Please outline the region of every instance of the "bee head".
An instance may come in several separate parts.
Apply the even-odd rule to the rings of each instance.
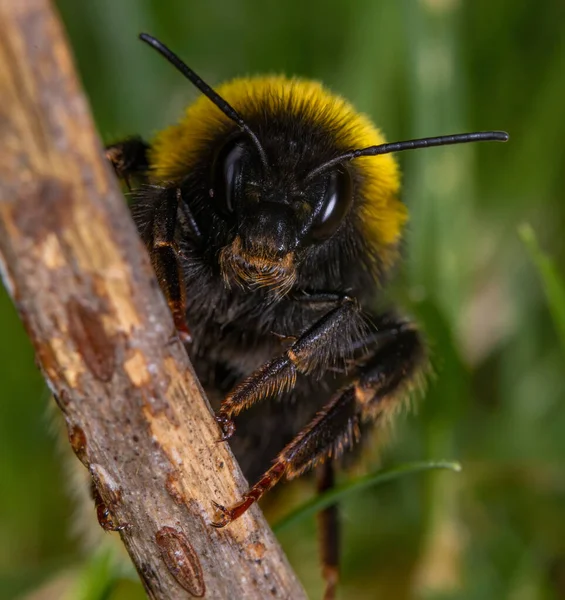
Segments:
[[[310,281],[320,271],[330,272],[344,285],[353,261],[363,261],[367,271],[386,270],[393,264],[407,213],[399,197],[399,176],[396,162],[390,153],[411,149],[477,141],[507,141],[506,132],[489,131],[387,143],[368,118],[357,112],[343,99],[329,92],[316,82],[274,77],[239,79],[223,85],[216,92],[164,45],[153,37],[142,33],[141,38],[158,50],[205,95],[188,108],[182,121],[159,134],[152,145],[152,170],[157,181],[185,182],[197,220],[207,221],[210,244],[219,244],[219,262],[225,280],[252,287],[270,287],[282,294],[290,290],[296,281],[301,263],[310,265]]]

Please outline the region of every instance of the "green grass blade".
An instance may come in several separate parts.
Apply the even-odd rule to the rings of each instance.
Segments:
[[[115,558],[112,551],[105,547],[88,558],[82,568],[72,592],[67,596],[67,600],[108,600],[117,580],[117,574],[115,564]]]
[[[319,495],[301,505],[273,525],[273,530],[278,533],[299,521],[313,515],[321,510],[338,502],[351,495],[371,486],[375,486],[390,482],[403,476],[436,469],[449,469],[457,472],[461,470],[461,466],[458,462],[448,461],[419,461],[405,464],[388,469],[375,472],[338,486]]]
[[[529,252],[530,256],[540,275],[550,311],[559,335],[562,347],[565,351],[565,284],[562,278],[558,272],[553,262],[541,249],[538,243],[535,233],[529,224],[524,224],[519,227],[519,234]]]

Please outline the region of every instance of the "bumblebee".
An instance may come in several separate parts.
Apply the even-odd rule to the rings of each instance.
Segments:
[[[255,484],[230,506],[216,505],[215,527],[227,526],[280,481],[298,477],[316,466],[320,491],[332,487],[336,462],[371,430],[381,430],[402,405],[427,368],[427,348],[416,325],[393,310],[376,312],[381,290],[397,261],[407,211],[400,199],[399,170],[392,152],[439,145],[509,139],[505,132],[482,132],[388,143],[367,117],[317,82],[276,76],[237,79],[213,89],[162,43],[145,33],[139,37],[158,51],[203,93],[176,124],[157,134],[150,144],[134,137],[108,147],[106,156],[133,193],[132,212],[180,334],[200,380],[215,410],[222,440],[228,440],[247,478]],[[323,572],[326,582],[326,598],[333,598],[338,578],[338,517],[336,507],[329,507],[320,516]]]

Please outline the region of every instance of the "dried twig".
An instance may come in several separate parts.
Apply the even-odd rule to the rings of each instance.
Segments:
[[[181,344],[174,337],[172,321],[120,193],[104,161],[87,106],[77,81],[62,29],[48,0],[0,0],[0,133],[2,144],[0,164],[0,262],[5,282],[36,349],[39,364],[64,413],[75,452],[93,476],[99,494],[109,513],[106,520],[122,528],[121,536],[150,596],[161,599],[186,598],[188,593],[209,598],[304,598],[304,593],[257,507],[223,531],[209,526],[212,498],[226,503],[240,495],[246,485],[228,448],[216,443],[219,433]]]

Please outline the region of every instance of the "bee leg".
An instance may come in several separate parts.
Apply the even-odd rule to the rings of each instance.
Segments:
[[[150,146],[139,137],[133,137],[111,145],[107,146],[105,151],[106,157],[112,165],[116,174],[127,186],[131,191],[130,178],[134,176],[143,177],[148,170],[149,166],[147,154]]]
[[[285,353],[265,364],[233,389],[222,402],[216,418],[223,432],[222,440],[229,439],[236,429],[232,419],[242,411],[268,396],[285,392],[291,390],[295,384],[297,373],[307,374],[319,368],[324,373],[332,364],[332,360],[346,355],[349,350],[348,344],[353,338],[358,337],[362,326],[362,319],[360,309],[356,300],[347,296],[343,296],[333,303],[334,307],[292,343]]]
[[[183,343],[191,342],[191,336],[186,321],[186,293],[181,274],[178,246],[174,238],[177,220],[178,205],[181,198],[181,189],[168,190],[155,211],[151,238],[148,244],[151,260],[159,281],[160,286],[168,302],[179,337]]]
[[[339,576],[339,565],[340,555],[339,551],[340,541],[339,507],[335,504],[324,509],[318,513],[318,532],[320,547],[320,554],[322,566],[322,574],[326,584],[323,600],[334,600]],[[318,467],[317,478],[317,485],[318,493],[322,493],[334,487],[335,476],[333,462],[327,461]]]
[[[223,527],[244,514],[249,507],[258,500],[284,477],[291,479],[298,477],[311,468],[328,459],[335,459],[360,438],[360,422],[385,423],[399,408],[404,397],[425,363],[425,350],[420,335],[411,323],[387,323],[393,332],[388,343],[379,345],[370,357],[365,357],[354,382],[333,396],[304,429],[279,453],[272,466],[255,485],[244,494],[242,500],[229,507],[215,504],[219,518],[212,524],[216,527]]]

